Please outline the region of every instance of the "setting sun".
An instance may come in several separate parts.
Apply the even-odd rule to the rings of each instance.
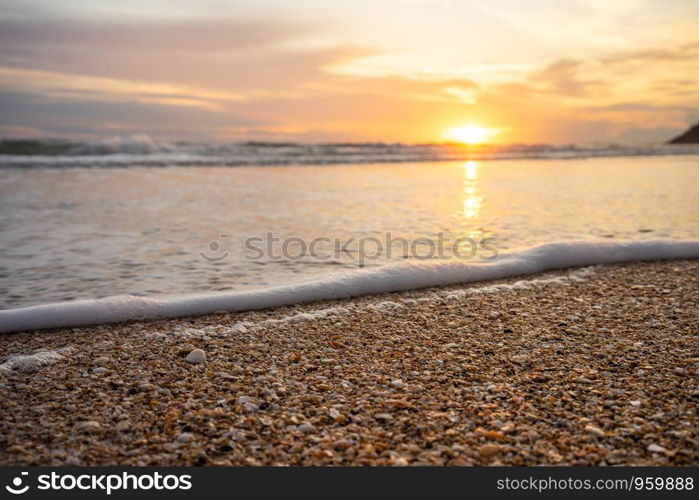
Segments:
[[[499,133],[499,129],[493,129],[480,126],[470,125],[447,129],[443,134],[446,139],[452,141],[472,145],[481,144],[491,139]]]

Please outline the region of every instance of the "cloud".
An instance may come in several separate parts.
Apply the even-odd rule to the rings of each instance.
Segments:
[[[550,64],[542,70],[537,72],[530,76],[530,81],[541,91],[566,96],[586,96],[604,83],[600,80],[586,79],[580,77],[579,73],[584,64],[579,61],[568,59],[561,59]]]
[[[0,18],[0,132],[17,134],[98,135],[115,131],[126,133],[146,132],[165,139],[384,140],[422,141],[439,139],[444,129],[472,122],[513,131],[500,136],[503,140],[548,141],[602,140],[617,137],[649,137],[681,124],[697,107],[699,88],[694,77],[699,68],[699,43],[659,44],[624,51],[612,43],[601,54],[599,39],[591,52],[552,48],[544,55],[530,56],[544,41],[534,28],[542,22],[563,21],[586,5],[574,5],[557,16],[525,20],[514,1],[505,1],[501,10],[513,13],[508,22],[500,22],[493,13],[476,18],[488,23],[471,27],[446,4],[419,10],[414,18],[401,10],[399,31],[380,30],[385,18],[365,21],[366,13],[346,25],[336,16],[330,25],[324,17],[327,5],[311,11],[310,3],[297,15],[263,15],[263,9],[223,9],[220,17],[205,9],[186,16],[150,12],[138,17],[106,16],[110,9],[129,11],[116,5],[79,15],[75,2],[67,13],[44,2],[45,9],[30,16],[19,8]],[[594,23],[598,16],[586,15],[586,22]],[[404,40],[407,32],[415,34],[416,40]],[[394,15],[382,4],[382,15]],[[344,39],[327,27],[346,33]],[[513,34],[512,23],[524,30]]]
[[[23,129],[33,128],[40,129],[42,136],[67,137],[101,137],[112,135],[116,131],[127,133],[147,131],[159,139],[179,139],[208,140],[219,131],[229,127],[242,126],[264,126],[268,121],[258,119],[253,115],[229,109],[225,113],[213,112],[203,109],[142,102],[123,102],[72,100],[46,98],[30,93],[0,91],[0,126],[19,132]]]
[[[293,70],[290,60],[299,65],[310,59],[305,67],[315,67],[322,53],[307,53],[289,54],[292,50],[284,46],[311,31],[313,27],[289,22],[237,18],[233,19],[196,19],[185,22],[176,20],[129,23],[105,23],[68,20],[44,19],[20,22],[0,21],[0,64],[6,66],[129,80],[147,80],[230,90],[258,84],[251,75],[269,76],[263,71],[250,71],[255,64],[259,70],[266,64],[278,67],[280,72]]]
[[[0,90],[11,91],[20,89],[24,93],[32,93],[56,100],[81,101],[132,102],[216,109],[224,102],[245,100],[247,96],[238,93],[214,91],[164,83],[143,82],[83,75],[79,75],[47,71],[0,67]]]
[[[649,48],[641,50],[628,51],[618,52],[601,58],[600,61],[605,64],[617,64],[642,63],[664,61],[682,61],[695,60],[699,59],[699,42],[693,42],[674,48]]]
[[[50,50],[54,48],[88,48],[92,50],[107,50],[145,52],[153,51],[164,52],[195,52],[208,54],[222,52],[246,50],[280,44],[307,34],[314,29],[313,25],[274,20],[238,17],[240,18],[206,18],[182,20],[119,22],[90,22],[79,20],[41,18],[21,21],[0,20],[0,42],[5,47],[42,46]]]

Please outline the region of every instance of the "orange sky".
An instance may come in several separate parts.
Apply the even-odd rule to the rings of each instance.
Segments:
[[[610,142],[639,143],[664,141],[699,119],[699,36],[699,2],[680,0],[501,0],[477,1],[437,0],[327,1],[291,0],[287,2],[196,1],[102,2],[67,0],[59,3],[45,0],[0,1],[0,137],[48,136],[86,138],[146,133],[158,139],[177,140],[385,141],[428,142],[450,139],[449,129],[470,126],[490,128],[490,142]]]

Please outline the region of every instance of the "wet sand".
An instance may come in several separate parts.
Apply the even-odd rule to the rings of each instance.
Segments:
[[[0,465],[487,465],[699,465],[699,384],[699,261],[672,261],[596,267],[483,283],[243,313],[222,313],[197,318],[0,335]],[[195,362],[194,349],[204,350],[206,362]],[[17,356],[49,351],[27,359]]]

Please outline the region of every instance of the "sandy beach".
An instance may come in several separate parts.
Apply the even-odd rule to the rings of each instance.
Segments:
[[[640,263],[586,268],[497,281],[236,314],[222,313],[190,319],[130,323],[0,336],[0,464],[11,465],[699,465],[699,385],[699,260]],[[196,348],[203,351],[207,361],[197,362]]]

